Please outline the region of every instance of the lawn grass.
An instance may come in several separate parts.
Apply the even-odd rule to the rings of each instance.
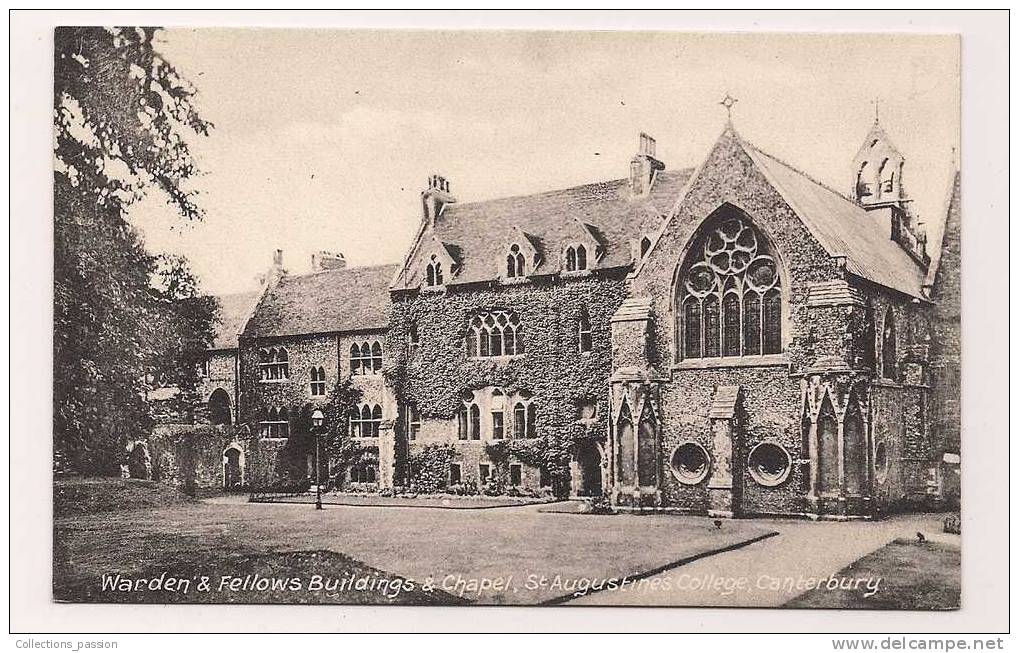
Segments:
[[[108,603],[292,603],[455,605],[466,602],[442,591],[427,592],[397,576],[379,570],[338,552],[323,550],[266,551],[259,543],[241,543],[225,524],[205,524],[198,535],[181,532],[180,525],[189,521],[201,504],[174,489],[147,480],[110,478],[73,478],[54,482],[54,553],[53,596],[56,601]],[[161,578],[184,580],[171,589],[134,587],[135,580]],[[136,529],[132,526],[161,513],[168,517],[165,530]],[[131,591],[117,590],[114,578],[132,583]],[[276,579],[267,589],[253,585],[257,578]],[[201,577],[209,577],[208,591],[198,588]],[[322,578],[320,587],[311,584],[316,575]],[[112,584],[104,586],[104,575]]]
[[[119,573],[132,578],[155,576],[167,570],[201,576],[244,575],[245,570],[285,570],[293,563],[299,574],[343,575],[342,569],[414,580],[419,588],[429,577],[440,589],[444,581],[467,583],[466,587],[446,589],[474,603],[534,605],[560,599],[571,593],[571,583],[627,576],[631,578],[693,556],[704,556],[775,532],[750,522],[730,522],[719,530],[706,518],[659,515],[593,515],[539,514],[536,505],[485,510],[358,506],[327,506],[322,512],[309,505],[198,502],[149,509],[66,516],[55,519],[54,594],[61,601],[147,600],[141,597],[118,600],[100,592],[102,575]],[[315,597],[282,592],[265,600],[291,603],[324,600],[341,604],[369,601],[365,594]],[[403,592],[392,602],[449,603],[449,595],[424,596]],[[504,582],[494,587],[471,589],[471,581],[485,579]],[[208,595],[188,600],[214,602],[228,599]],[[324,552],[312,560],[294,556],[301,553]]]
[[[116,477],[69,477],[56,480],[53,485],[53,505],[55,517],[94,514],[115,511],[194,503],[195,499],[188,496],[176,489],[150,480],[120,478]]]
[[[960,608],[961,582],[961,552],[959,546],[931,541],[921,543],[914,540],[896,539],[880,549],[858,560],[834,575],[838,578],[864,578],[881,579],[878,591],[871,596],[865,596],[865,588],[850,590],[837,589],[832,591],[821,589],[812,590],[795,598],[783,607],[798,608],[905,610],[952,610]]]

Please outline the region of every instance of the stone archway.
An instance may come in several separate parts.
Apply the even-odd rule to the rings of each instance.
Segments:
[[[578,481],[577,492],[578,496],[586,496],[591,497],[603,495],[603,466],[601,449],[597,443],[591,440],[583,440],[578,443],[575,456],[578,473]]]
[[[151,460],[146,443],[139,441],[134,443],[130,450],[128,458],[128,474],[129,478],[150,480],[152,476],[152,469]]]
[[[236,444],[232,444],[225,449],[223,453],[223,485],[224,489],[237,489],[243,486],[244,464],[244,455],[240,446]]]

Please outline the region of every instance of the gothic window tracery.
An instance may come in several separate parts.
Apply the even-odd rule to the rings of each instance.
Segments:
[[[524,354],[524,330],[519,317],[514,311],[495,310],[473,316],[469,324],[467,334],[467,353],[470,358],[510,356]]]
[[[731,215],[724,218],[697,240],[687,256],[680,278],[678,317],[682,334],[680,352],[683,358],[733,357],[782,353],[782,290],[778,264],[767,242],[746,218]]]

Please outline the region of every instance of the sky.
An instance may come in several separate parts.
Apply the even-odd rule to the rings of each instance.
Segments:
[[[844,193],[852,186],[851,162],[873,122],[876,101],[882,126],[907,159],[903,180],[921,220],[933,226],[944,206],[959,139],[959,41],[953,36],[907,35],[635,32],[415,31],[256,29],[169,29],[160,36],[159,51],[198,88],[197,108],[215,127],[209,137],[191,139],[201,176],[191,184],[207,214],[203,222],[186,224],[156,195],[133,206],[131,216],[151,251],[187,255],[206,292],[217,294],[254,290],[278,248],[290,273],[308,272],[313,251],[342,251],[351,266],[401,262],[421,220],[420,193],[431,173],[444,174],[460,203],[523,194],[625,177],[642,130],[657,138],[657,156],[671,169],[698,166],[725,125],[726,112],[718,103],[728,93],[738,99],[731,118],[742,137]]]

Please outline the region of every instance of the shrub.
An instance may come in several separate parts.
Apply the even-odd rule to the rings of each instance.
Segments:
[[[594,497],[589,500],[589,504],[591,508],[590,514],[601,515],[607,515],[614,514],[614,511],[608,498],[604,496],[597,496],[599,497]]]
[[[960,515],[952,514],[944,518],[943,525],[943,529],[945,533],[961,534],[961,522]]]

